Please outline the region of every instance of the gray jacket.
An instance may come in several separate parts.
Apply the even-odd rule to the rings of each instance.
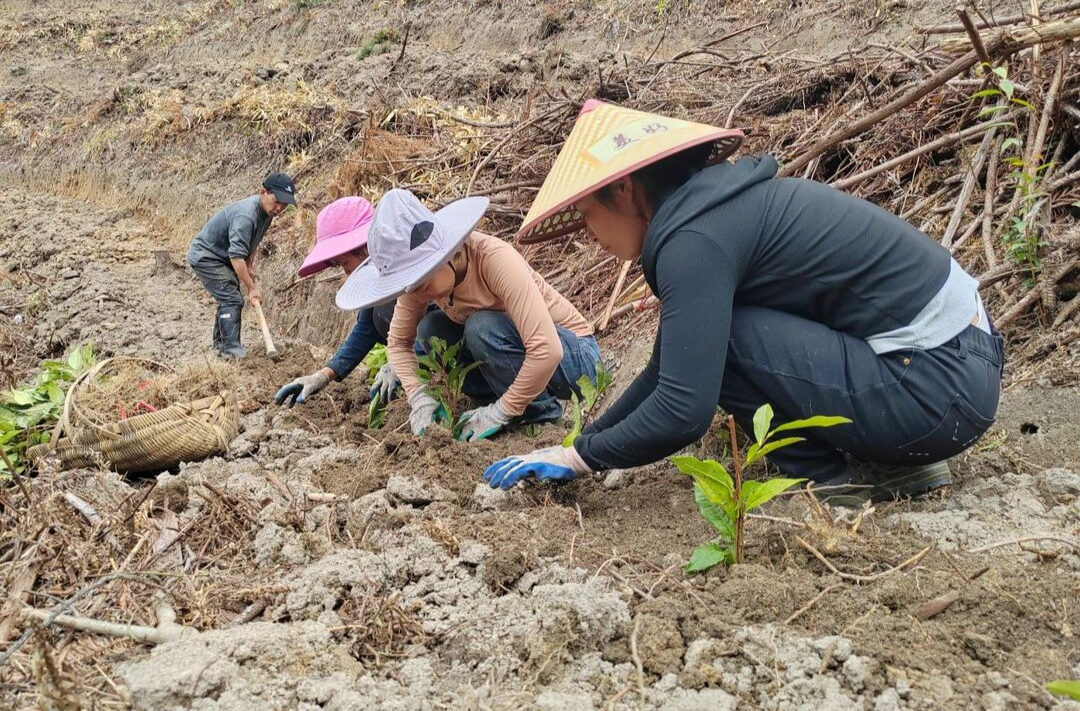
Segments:
[[[230,259],[247,259],[257,248],[270,224],[272,219],[261,207],[259,195],[254,195],[228,205],[217,212],[203,227],[192,241],[188,251],[188,261],[193,264],[208,261],[228,264]]]

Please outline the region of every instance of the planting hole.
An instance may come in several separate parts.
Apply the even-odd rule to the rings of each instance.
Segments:
[[[1037,433],[1039,430],[1039,426],[1033,423],[1023,423],[1020,427],[1021,433],[1029,435]]]

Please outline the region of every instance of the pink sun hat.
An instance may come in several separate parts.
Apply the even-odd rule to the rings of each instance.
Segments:
[[[368,235],[375,210],[365,198],[352,196],[338,199],[319,212],[316,223],[316,242],[314,247],[305,259],[298,272],[298,276],[306,277],[330,267],[330,260],[365,246],[368,240]]]

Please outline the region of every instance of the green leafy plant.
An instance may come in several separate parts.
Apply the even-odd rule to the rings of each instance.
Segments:
[[[385,344],[375,344],[362,362],[368,370],[367,381],[371,382],[380,369],[389,362]],[[385,404],[377,393],[370,401],[368,411],[368,427],[378,429],[384,425],[386,416]]]
[[[370,57],[389,52],[393,47],[401,38],[400,34],[397,30],[391,29],[382,29],[377,32],[360,47],[356,54],[356,59],[362,61]]]
[[[461,341],[450,346],[442,338],[432,337],[428,340],[428,352],[418,358],[417,375],[428,387],[430,393],[442,406],[446,413],[444,423],[456,437],[462,424],[457,417],[463,397],[462,392],[466,377],[471,371],[481,366],[481,362],[462,364],[458,362],[457,355],[461,346]]]
[[[1017,266],[1031,273],[1032,282],[1042,267],[1040,252],[1045,243],[1042,239],[1042,206],[1047,196],[1042,184],[1045,172],[1053,164],[1031,165],[1024,158],[1025,150],[1022,135],[1016,122],[1004,121],[998,126],[1010,128],[1011,134],[1003,140],[999,149],[1003,163],[1011,168],[1008,176],[1013,185],[1017,199],[1017,213],[1010,216],[1002,232],[1002,238],[1006,251],[1006,257]],[[1007,67],[993,67],[992,72],[996,85],[973,94],[971,99],[996,98],[997,104],[980,109],[978,117],[992,116],[1016,107],[1028,112],[1034,117],[1037,109],[1029,102],[1015,96],[1015,84],[1008,77]]]
[[[686,567],[687,572],[701,572],[721,563],[732,565],[743,561],[743,528],[746,514],[803,481],[805,479],[777,478],[764,481],[742,480],[742,470],[773,451],[806,439],[801,437],[774,438],[775,434],[797,429],[833,426],[852,422],[846,417],[818,416],[790,422],[772,428],[773,409],[766,403],[757,410],[753,418],[754,440],[746,451],[745,462],[740,458],[733,417],[727,418],[733,468],[735,472],[734,479],[724,465],[712,459],[703,460],[690,456],[669,457],[679,471],[694,478],[694,496],[700,512],[719,531],[719,539],[702,544],[694,550]]]
[[[9,390],[0,395],[0,451],[4,452],[0,460],[0,480],[10,477],[12,467],[17,474],[26,469],[24,454],[28,447],[49,441],[51,428],[59,417],[63,407],[66,387],[76,379],[79,374],[94,364],[95,358],[91,344],[86,344],[73,350],[65,360],[46,360],[41,363],[41,371],[30,385]]]
[[[1046,684],[1046,689],[1053,694],[1069,697],[1074,700],[1080,701],[1080,680],[1058,680]]]
[[[612,377],[603,362],[598,360],[595,364],[596,380],[592,380],[588,375],[581,375],[576,384],[581,395],[580,399],[576,392],[571,395],[573,425],[571,431],[563,438],[562,446],[571,446],[580,434],[583,427],[584,415],[590,412],[602,395],[610,386],[612,382]]]

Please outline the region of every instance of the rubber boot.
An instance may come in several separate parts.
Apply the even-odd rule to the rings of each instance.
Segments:
[[[220,313],[215,315],[213,330],[213,348],[216,354],[220,356],[224,356],[224,345],[220,325]]]
[[[825,480],[817,482],[816,486],[824,489],[817,497],[832,505],[858,507],[868,501],[879,502],[918,497],[952,483],[948,463],[944,461],[916,466],[886,465],[851,461],[843,472]]]
[[[218,308],[217,318],[222,340],[222,348],[219,353],[222,357],[239,359],[246,356],[246,351],[241,344],[241,321],[242,307],[229,306]]]

